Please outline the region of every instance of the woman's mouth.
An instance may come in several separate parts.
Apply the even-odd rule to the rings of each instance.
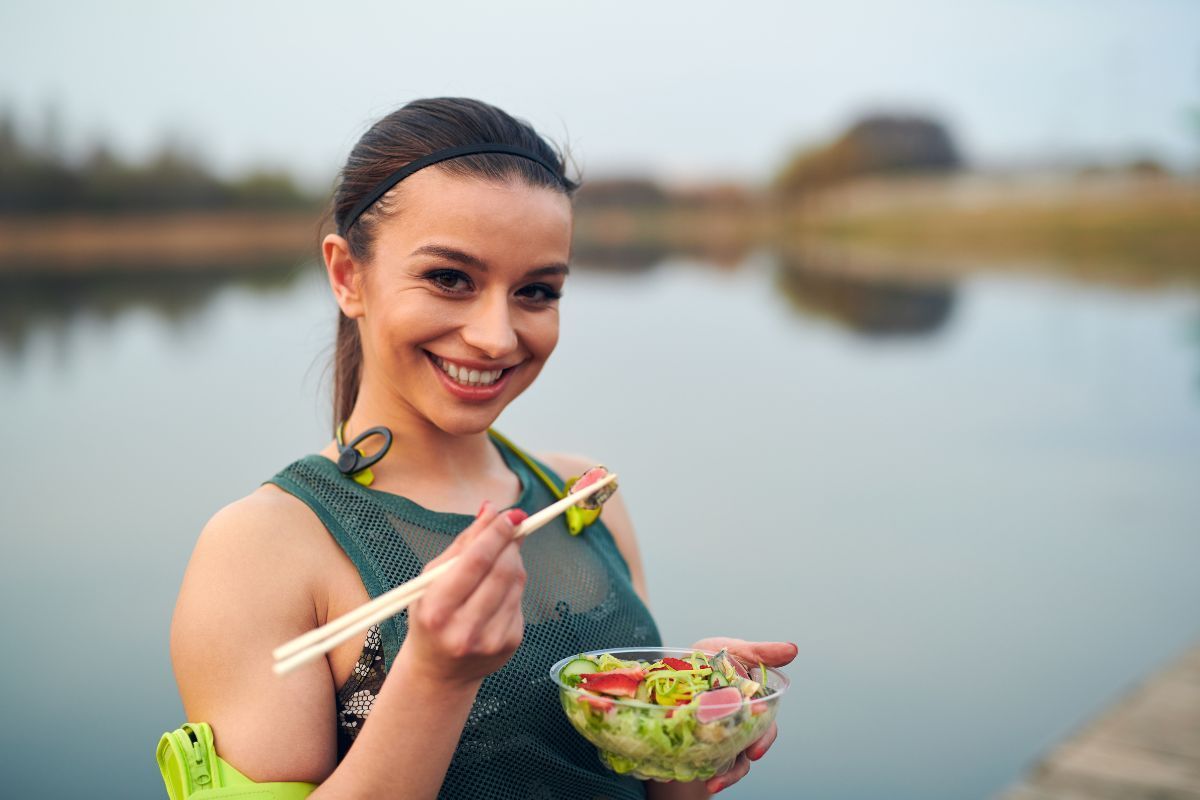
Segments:
[[[485,370],[473,369],[431,354],[434,363],[453,380],[463,386],[489,386],[497,382],[505,371],[504,369]]]
[[[465,400],[489,400],[498,396],[516,367],[483,369],[449,360],[426,351],[430,361],[440,374],[443,384],[455,396]]]

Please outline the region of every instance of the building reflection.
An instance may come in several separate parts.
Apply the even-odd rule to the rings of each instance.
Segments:
[[[886,265],[874,264],[867,270],[842,258],[818,251],[793,251],[777,253],[776,284],[796,312],[834,322],[839,326],[869,337],[918,337],[935,335],[947,324],[957,299],[954,284],[942,279],[926,279],[911,277],[911,268],[897,269],[890,276]]]

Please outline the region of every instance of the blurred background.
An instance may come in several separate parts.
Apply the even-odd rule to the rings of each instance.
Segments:
[[[330,438],[329,360],[335,310],[316,259],[323,209],[342,159],[370,122],[415,97],[464,94],[496,103],[569,148],[584,177],[560,349],[536,386],[507,411],[497,427],[530,449],[584,452],[618,468],[641,537],[655,611],[669,645],[717,634],[798,642],[778,744],[729,797],[921,800],[1000,797],[1200,797],[1200,256],[1200,6],[1192,0],[955,0],[703,3],[503,4],[5,3],[0,8],[0,431],[6,556],[0,562],[5,657],[0,672],[0,753],[6,797],[164,797],[152,752],[160,733],[184,721],[166,647],[172,605],[196,535],[210,515]]]

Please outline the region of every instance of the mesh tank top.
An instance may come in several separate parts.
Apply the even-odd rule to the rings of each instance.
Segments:
[[[629,570],[607,528],[599,520],[572,537],[561,517],[539,530],[521,546],[528,577],[522,603],[525,625],[523,643],[504,667],[483,681],[442,785],[439,798],[481,800],[577,800],[645,798],[641,781],[610,772],[600,761],[593,746],[570,727],[559,705],[558,690],[549,677],[549,669],[558,659],[586,650],[662,644],[653,618],[632,587]],[[425,564],[443,551],[473,520],[471,516],[430,511],[401,496],[364,487],[341,473],[333,462],[314,453],[291,464],[269,481],[301,500],[314,511],[357,568],[372,598],[418,575]],[[406,611],[371,629],[354,673],[338,694],[339,761],[361,728],[386,672],[394,660],[407,630]],[[523,487],[517,506],[531,514],[558,499],[517,454],[499,442],[494,443]],[[561,488],[563,481],[543,464],[535,462]]]

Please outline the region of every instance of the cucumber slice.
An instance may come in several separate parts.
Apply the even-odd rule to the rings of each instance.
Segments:
[[[583,674],[594,673],[598,671],[596,663],[586,658],[577,658],[565,664],[560,673],[560,677],[565,683],[567,678],[576,677]]]

